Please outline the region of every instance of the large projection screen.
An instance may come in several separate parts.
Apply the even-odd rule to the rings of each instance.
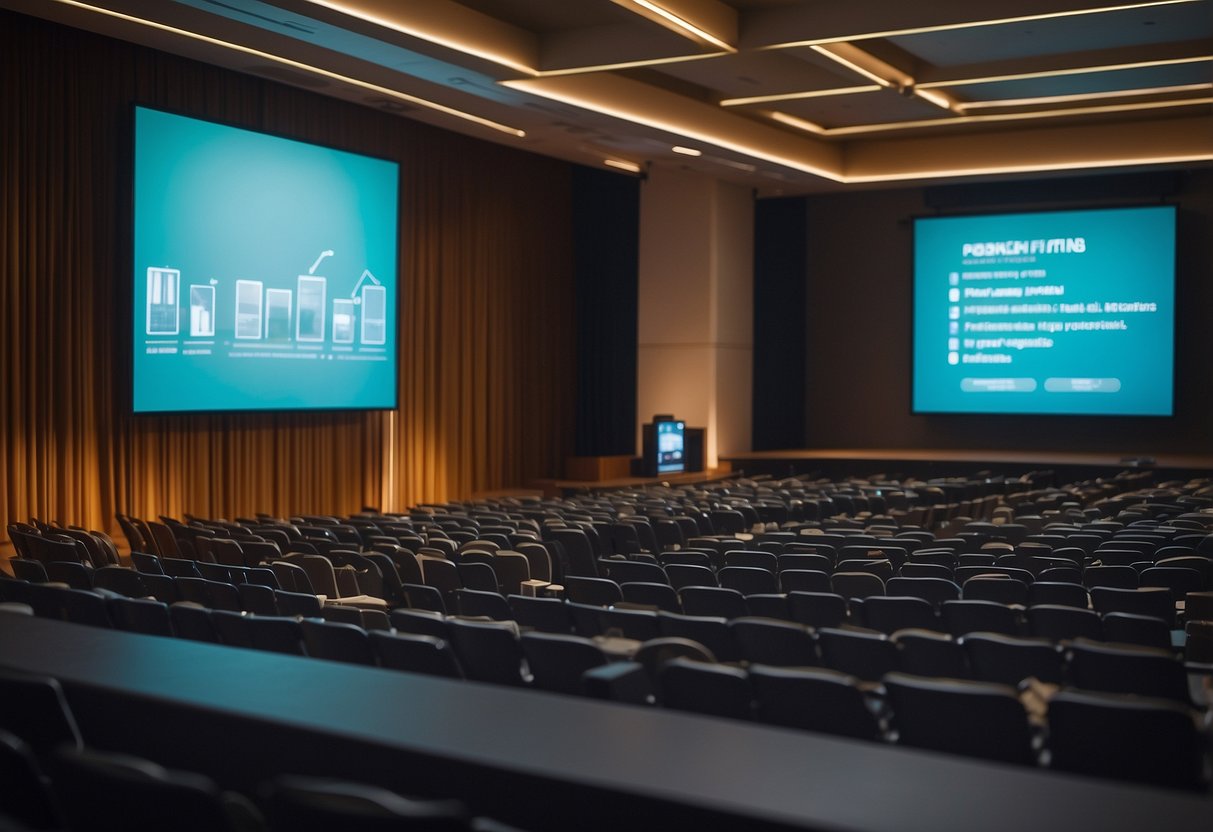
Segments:
[[[138,413],[159,412],[384,409],[397,406],[397,222],[399,170],[397,163],[142,107],[136,107],[134,139],[133,310],[133,410]]]
[[[1171,416],[1173,410],[1176,212],[1174,206],[1140,207],[916,219],[914,226],[914,277],[912,410],[917,413],[1040,414]]]

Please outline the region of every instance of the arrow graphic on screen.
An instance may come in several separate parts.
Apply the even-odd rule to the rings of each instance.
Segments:
[[[309,269],[308,271],[309,275],[314,275],[316,270],[324,258],[333,256],[334,254],[333,250],[324,250],[319,256]]]
[[[351,293],[350,297],[353,298],[355,303],[360,303],[361,299],[357,296],[363,285],[364,281],[368,278],[376,285],[382,285],[380,281],[367,269],[365,268]]]

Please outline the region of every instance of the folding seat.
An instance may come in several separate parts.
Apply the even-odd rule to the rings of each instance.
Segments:
[[[368,632],[372,630],[391,631],[392,629],[388,615],[387,610],[376,609],[356,608],[360,616],[360,626]]]
[[[238,612],[243,609],[241,596],[236,586],[225,582],[202,579],[202,588],[206,606],[212,609],[228,610]]]
[[[446,614],[448,605],[442,591],[432,586],[403,583],[402,588],[408,608],[433,611]],[[452,596],[450,607],[454,609],[454,600]]]
[[[1046,604],[1030,606],[1026,612],[1029,633],[1033,636],[1048,638],[1055,641],[1082,638],[1099,640],[1103,638],[1102,623],[1097,613],[1093,611],[1074,607]]]
[[[110,616],[115,628],[129,632],[170,637],[174,634],[170,622],[167,605],[162,602],[154,600],[122,597],[112,597],[108,602]]]
[[[1005,685],[949,679],[927,679],[899,673],[891,673],[884,677],[884,686],[891,713],[891,724],[897,734],[897,743],[901,745],[1024,765],[1034,765],[1036,760],[1027,715],[1015,689]]]
[[[304,645],[308,656],[351,664],[376,665],[376,655],[366,631],[359,625],[311,619],[303,619],[300,623],[302,629]]]
[[[809,553],[786,553],[780,555],[778,559],[778,569],[780,573],[793,570],[808,570],[822,572],[828,575],[834,571],[834,561],[831,556]]]
[[[437,832],[459,832],[482,827],[473,826],[471,814],[463,804],[454,800],[419,800],[405,797],[378,786],[344,781],[280,774],[264,786],[262,795],[271,829],[298,832],[331,832],[335,830],[423,830]],[[502,828],[489,820],[488,830]]]
[[[108,590],[130,598],[142,598],[148,594],[139,573],[132,569],[119,566],[106,566],[94,570],[92,576],[94,588]]]
[[[368,638],[378,658],[380,665],[385,668],[448,678],[463,679],[463,674],[453,651],[444,639],[433,636],[399,632],[394,633],[378,630],[368,631]]]
[[[541,542],[520,542],[515,544],[515,551],[524,556],[528,562],[528,568],[531,579],[551,582],[553,578],[553,572],[552,559],[547,547]]]
[[[599,574],[617,583],[634,582],[657,583],[669,585],[669,581],[663,568],[657,564],[635,561],[612,559],[604,559],[599,561]]]
[[[869,740],[879,740],[882,734],[879,722],[869,705],[857,679],[846,674],[824,668],[797,668],[750,665],[749,679],[754,692],[756,718],[762,722],[816,732]]]
[[[245,630],[253,649],[291,655],[306,655],[302,628],[299,620],[292,617],[252,615],[245,618]]]
[[[963,679],[971,678],[964,649],[958,640],[946,634],[923,629],[902,629],[892,634],[890,639],[897,647],[899,658],[898,668],[901,672],[917,676]]]
[[[752,718],[752,693],[747,673],[739,668],[679,657],[663,662],[657,670],[658,701],[665,707],[707,715],[746,720]]]
[[[263,823],[260,813],[251,802],[237,794],[222,792],[209,778],[194,774],[168,770],[146,760],[109,752],[65,749],[56,755],[52,765],[53,789],[70,829],[147,831],[165,828],[166,819],[171,819],[171,828],[185,832],[211,830],[233,832],[260,828]]]
[[[1187,676],[1183,662],[1171,651],[1140,647],[1102,644],[1079,640],[1070,644],[1068,650],[1068,674],[1071,685],[1082,690],[1129,694],[1166,699],[1191,704]]]
[[[763,569],[774,574],[779,570],[779,558],[777,554],[759,550],[752,550],[738,549],[725,552],[724,557],[724,563],[726,567],[741,567]]]
[[[657,557],[659,564],[663,567],[674,565],[684,565],[702,567],[710,570],[712,564],[711,557],[706,553],[684,549],[677,551],[670,551],[659,553]]]
[[[816,633],[822,665],[852,676],[866,682],[878,682],[888,673],[896,670],[900,661],[896,645],[886,635],[877,632],[828,628],[819,628]]]
[[[67,584],[71,588],[79,590],[89,590],[93,589],[92,575],[93,567],[80,562],[68,561],[53,561],[44,565],[47,580],[54,582]]]
[[[65,620],[75,623],[91,626],[107,628],[113,627],[106,599],[95,592],[77,589],[60,590],[59,596],[62,612]]]
[[[670,583],[679,592],[685,588],[694,586],[715,587],[719,585],[715,574],[709,567],[671,563],[667,562],[664,567]]]
[[[734,662],[741,661],[743,656],[727,620],[719,617],[682,615],[665,612],[658,612],[657,619],[660,637],[686,639],[703,645],[719,662]]]
[[[888,635],[900,629],[913,628],[939,631],[942,626],[933,606],[926,600],[918,597],[904,596],[873,596],[866,599],[861,610],[865,626]]]
[[[607,606],[623,600],[622,590],[615,581],[603,578],[575,576],[569,575],[564,579],[565,597],[575,603],[599,606]]]
[[[743,659],[748,662],[780,666],[815,666],[821,663],[812,633],[802,625],[787,621],[747,616],[730,620],[729,629]]]
[[[1143,588],[1165,588],[1170,590],[1173,603],[1184,600],[1188,592],[1198,592],[1209,588],[1207,582],[1201,572],[1193,568],[1155,566],[1143,570],[1139,576],[1139,586]]]
[[[144,573],[141,578],[148,595],[167,604],[171,604],[181,599],[174,578],[161,574],[152,574]]]
[[[304,593],[289,592],[281,590],[274,590],[275,602],[280,615],[311,617],[318,616],[321,609],[321,604],[317,596]]]
[[[1028,596],[1027,605],[1031,606],[1041,604],[1068,606],[1084,609],[1089,607],[1089,595],[1085,587],[1078,583],[1056,582],[1039,580],[1028,586]]]
[[[639,641],[645,641],[659,637],[659,629],[655,611],[645,610],[633,610],[618,608],[604,608],[588,607],[588,611],[597,617],[599,633],[583,632],[579,630],[578,634],[590,637],[596,634],[608,636],[618,636]],[[571,609],[576,610],[577,605],[573,605]]]
[[[225,610],[210,610],[212,622],[219,636],[220,643],[229,646],[249,649],[253,649],[253,641],[249,626],[251,617],[241,612],[236,612]]]
[[[514,686],[523,686],[522,667],[523,656],[516,625],[505,622],[485,622],[454,619],[449,621],[450,631],[450,643],[467,678],[471,680]]]
[[[1082,569],[1075,567],[1054,567],[1042,570],[1038,575],[1036,582],[1069,583],[1082,585]]]
[[[745,595],[779,593],[778,580],[774,572],[762,568],[738,566],[727,566],[717,572],[717,578],[722,588],[733,589]]]
[[[1105,587],[1095,587],[1091,589],[1092,606],[1102,615],[1112,612],[1123,612],[1160,618],[1167,622],[1169,626],[1173,626],[1175,619],[1175,605],[1170,590],[1163,588],[1120,589]]]
[[[1015,579],[1002,576],[1000,577],[974,577],[965,582],[961,596],[965,600],[974,600],[994,602],[1006,605],[1014,604],[1024,606],[1028,604],[1029,586]]]
[[[8,561],[16,579],[30,583],[44,583],[50,580],[47,570],[47,564],[37,560],[22,558],[12,558]]]
[[[1172,649],[1172,631],[1170,625],[1162,619],[1154,617],[1127,613],[1111,612],[1102,616],[1103,634],[1106,641],[1115,643],[1136,645],[1167,650]]]
[[[362,610],[358,608],[341,604],[324,604],[321,609],[318,617],[325,621],[350,624],[363,627]]]
[[[608,658],[600,646],[591,639],[568,635],[534,632],[523,634],[519,640],[532,678],[530,683],[537,689],[577,695],[583,692],[582,676],[587,670],[607,664]]]
[[[1020,634],[1023,629],[1020,620],[1021,610],[1006,604],[981,600],[959,600],[943,602],[940,612],[945,630],[954,636],[959,637],[975,632],[991,632],[1012,636]]]
[[[447,607],[454,608],[454,591],[462,587],[458,566],[453,562],[444,558],[440,558],[422,555],[420,561],[424,585],[434,588],[440,592],[443,602]],[[412,596],[410,595],[410,605],[412,605]],[[318,594],[327,594],[322,591]]]
[[[886,559],[874,559],[868,560],[851,558],[839,560],[835,567],[834,574],[847,573],[865,573],[875,576],[885,583],[894,576],[894,568],[892,562]]]
[[[719,617],[729,619],[740,617],[748,614],[744,597],[739,591],[711,586],[689,586],[681,589],[679,595],[684,613],[688,615]]]
[[[1185,705],[1170,701],[1063,689],[1050,700],[1047,713],[1050,767],[1056,770],[1172,788],[1206,791],[1207,739],[1198,727],[1198,715]]]
[[[813,628],[842,626],[847,617],[847,603],[843,596],[827,592],[802,592],[794,591],[787,594],[791,620]]]
[[[872,596],[885,595],[885,585],[882,579],[868,572],[852,572],[838,571],[831,576],[831,585],[833,592],[846,598],[858,598],[865,599]]]
[[[585,529],[574,527],[551,527],[546,530],[547,535],[562,546],[567,562],[561,571],[564,577],[573,575],[587,577],[598,577],[596,566],[597,554],[594,550],[591,540]]]
[[[51,830],[63,828],[59,812],[46,780],[28,744],[18,736],[0,728],[0,781],[6,785],[0,792],[0,816],[21,825],[15,828],[34,830]]]
[[[780,620],[791,620],[789,603],[785,594],[777,593],[760,593],[745,596],[747,615],[753,617],[763,617]]]
[[[208,643],[222,643],[219,634],[211,618],[211,610],[193,602],[181,601],[168,605],[169,616],[174,635],[179,638]]]
[[[78,727],[60,683],[55,678],[0,668],[0,702],[7,703],[0,710],[0,729],[9,731],[27,744],[41,767],[45,768],[55,749],[60,747],[81,748],[84,744]]]
[[[681,612],[681,603],[677,593],[668,583],[628,582],[620,585],[624,601],[633,604],[654,607],[671,612]]]
[[[542,632],[568,634],[572,632],[573,626],[569,612],[564,601],[554,598],[538,598],[511,594],[507,599],[515,621],[519,627],[532,628]]]
[[[1123,589],[1136,589],[1139,585],[1138,572],[1129,565],[1102,565],[1086,567],[1083,572],[1083,583],[1089,590],[1098,587],[1105,587]]]
[[[974,678],[978,680],[1016,686],[1029,677],[1048,683],[1061,684],[1064,679],[1065,653],[1055,644],[1047,639],[1029,638],[1019,638],[993,633],[973,633],[962,638],[962,642]]]
[[[778,576],[780,588],[784,593],[797,592],[831,592],[831,584],[830,575],[823,571],[796,569],[788,569],[780,572]]]
[[[459,615],[470,617],[484,617],[499,621],[513,620],[513,611],[506,599],[496,592],[482,591],[464,588],[455,591],[456,607]]]
[[[1154,564],[1155,568],[1180,568],[1196,570],[1201,575],[1202,586],[1201,590],[1188,590],[1192,591],[1202,591],[1213,588],[1213,559],[1192,554],[1164,556],[1162,549],[1157,553],[1159,558]]]
[[[912,556],[911,560],[903,564],[897,571],[896,577],[917,578],[932,578],[943,580],[952,581],[954,577],[954,569],[945,565],[923,562],[916,562]]]
[[[424,610],[395,609],[389,612],[389,620],[393,628],[402,633],[433,636],[445,640],[450,640],[450,630],[448,619],[440,613]]]

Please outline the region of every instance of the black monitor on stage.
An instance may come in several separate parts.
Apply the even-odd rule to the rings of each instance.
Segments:
[[[658,476],[674,473],[681,473],[687,470],[686,435],[686,421],[676,419],[671,415],[656,415],[652,422],[644,425],[642,429],[644,473],[648,476]]]

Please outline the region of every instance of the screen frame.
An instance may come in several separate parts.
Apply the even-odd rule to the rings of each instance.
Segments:
[[[201,115],[176,108],[134,100],[129,104],[124,125],[128,131],[123,147],[127,161],[123,193],[127,196],[126,227],[123,240],[125,267],[119,282],[120,290],[114,294],[119,299],[122,325],[118,334],[121,344],[118,354],[126,356],[124,372],[126,415],[136,418],[220,414],[241,417],[260,417],[293,414],[388,412],[398,410],[401,405],[401,374],[402,368],[400,334],[404,331],[403,318],[405,278],[402,253],[404,193],[404,162],[400,159],[241,123],[228,119]],[[394,301],[396,329],[391,405],[352,405],[301,407],[230,408],[201,408],[162,410],[136,409],[136,398],[134,321],[137,314],[134,305],[136,273],[135,264],[137,141],[137,113],[141,109],[160,113],[392,164],[396,171],[395,273],[397,289]]]
[[[917,416],[965,419],[993,417],[1021,420],[1054,419],[1072,420],[1091,418],[1110,421],[1147,420],[1160,422],[1177,418],[1179,358],[1179,331],[1181,327],[1179,293],[1181,206],[1169,200],[1128,202],[1114,205],[1077,205],[1066,207],[1028,208],[1016,210],[985,210],[911,215],[910,291],[907,357],[909,362],[907,398],[909,415]],[[1034,216],[1072,213],[1117,212],[1145,208],[1170,208],[1172,219],[1173,262],[1170,275],[1173,306],[1170,331],[1171,367],[1169,413],[1161,414],[1112,412],[1092,413],[1024,411],[990,410],[921,410],[916,407],[915,392],[917,388],[916,359],[918,309],[917,304],[918,277],[917,272],[918,222],[923,220]]]

